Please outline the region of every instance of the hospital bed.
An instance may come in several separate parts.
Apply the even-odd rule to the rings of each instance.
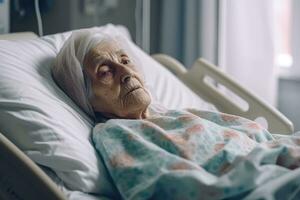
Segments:
[[[273,133],[289,134],[293,132],[293,123],[277,110],[264,102],[232,79],[215,66],[200,57],[189,71],[179,62],[175,59],[163,54],[156,54],[151,56],[170,71],[196,94],[200,96],[205,101],[212,103],[219,111],[237,115],[254,120],[260,117],[265,118],[268,124],[268,129]],[[49,178],[41,168],[20,150],[21,148],[8,139],[10,133],[3,132],[3,122],[0,122],[0,136],[0,199],[66,199],[66,197],[53,181]],[[0,35],[0,40],[15,40],[19,41],[36,40],[39,38],[35,34],[28,32],[26,33],[11,34],[5,35]],[[242,108],[233,101],[218,88],[219,83],[232,91],[248,103],[248,109]],[[204,81],[208,76],[212,81]]]

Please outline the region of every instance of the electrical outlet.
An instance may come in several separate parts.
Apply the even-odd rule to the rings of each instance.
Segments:
[[[101,14],[105,14],[110,11],[116,8],[117,8],[119,1],[120,0],[99,0],[98,2],[97,13],[101,15]]]
[[[97,0],[83,0],[83,13],[86,15],[91,16],[96,14],[97,12]]]
[[[112,9],[117,7],[118,5],[118,0],[104,0],[104,3],[103,3],[108,9]]]

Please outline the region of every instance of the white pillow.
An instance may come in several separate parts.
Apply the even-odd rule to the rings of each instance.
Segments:
[[[22,41],[0,41],[0,131],[20,148],[33,160],[39,164],[50,168],[61,178],[68,189],[105,195],[113,192],[107,178],[107,173],[91,142],[90,136],[93,125],[91,120],[77,107],[67,95],[62,92],[52,79],[50,68],[54,59],[70,32],[47,36],[37,39]],[[172,74],[132,43],[132,47],[142,61],[147,83],[152,89],[154,96],[168,108],[178,108],[193,107],[206,110],[205,106],[211,106],[200,99],[184,85]],[[121,34],[130,37],[126,28],[119,26],[107,25],[99,28],[99,31],[107,32],[111,34]]]
[[[53,81],[51,74],[51,66],[60,48],[71,32],[49,36],[43,38],[23,41],[0,41],[0,131],[20,148],[33,160],[39,164],[50,168],[63,180],[65,185],[68,189],[73,190],[104,195],[112,193],[110,184],[108,180],[106,171],[91,142],[90,134],[93,126],[92,122]],[[111,26],[101,27],[100,30],[112,32],[112,34],[120,32],[123,28]]]

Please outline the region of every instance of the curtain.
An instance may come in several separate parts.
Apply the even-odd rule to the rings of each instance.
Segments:
[[[292,3],[292,44],[292,49],[293,65],[291,69],[291,77],[300,77],[300,36],[299,38],[300,32],[300,1],[298,0],[293,0]]]
[[[277,85],[276,70],[274,66],[273,7],[273,0],[178,0],[151,0],[151,53],[155,53],[160,52],[168,54],[178,59],[189,68],[198,57],[202,57],[215,64],[221,67],[237,81],[267,102],[273,105],[276,105]]]
[[[219,56],[219,65],[229,74],[234,77],[237,81],[260,97],[268,103],[276,106],[277,86],[276,69],[274,63],[274,25],[273,21],[274,17],[273,0],[247,0],[243,1],[237,0],[225,0],[220,3]]]
[[[197,58],[201,56],[214,63],[217,64],[217,56],[218,12],[218,1],[216,0],[169,0],[151,0],[151,52],[154,53],[161,52],[172,56],[176,58],[188,67],[192,65]]]

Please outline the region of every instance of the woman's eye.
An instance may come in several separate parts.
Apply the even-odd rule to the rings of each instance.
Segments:
[[[121,62],[122,64],[126,65],[130,63],[130,60],[128,59],[122,59]]]
[[[112,75],[113,74],[109,71],[104,71],[103,73],[102,71],[100,75],[103,77],[107,77]]]
[[[113,75],[112,74],[110,67],[104,64],[100,66],[97,73],[98,73],[98,75],[102,78],[106,78]]]

